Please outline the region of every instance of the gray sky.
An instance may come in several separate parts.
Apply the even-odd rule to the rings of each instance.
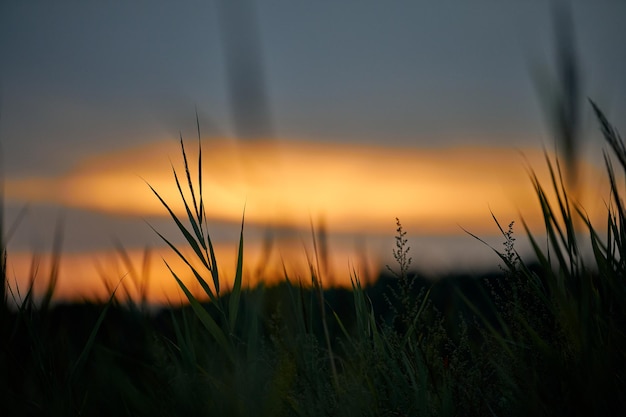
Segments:
[[[489,145],[508,145],[531,140],[540,145],[545,126],[532,74],[536,68],[551,76],[553,41],[549,1],[440,1],[436,2],[320,1],[311,2],[265,1],[256,5],[267,100],[276,137],[418,146],[434,146],[467,141]],[[58,173],[86,154],[177,136],[178,131],[192,135],[196,105],[205,133],[233,133],[223,49],[215,1],[20,2],[7,0],[0,7],[0,80],[2,87],[2,119],[0,124],[7,174]],[[604,104],[610,116],[623,114],[626,107],[626,51],[623,45],[626,1],[574,2],[573,12],[577,42],[584,76],[584,92]]]

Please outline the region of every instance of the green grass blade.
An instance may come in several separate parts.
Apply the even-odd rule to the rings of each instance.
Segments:
[[[309,329],[307,326],[308,319],[302,292],[303,292],[302,285],[299,286],[297,296],[295,293],[296,289],[291,282],[286,271],[284,263],[283,264],[283,268],[285,276],[285,283],[289,295],[293,313],[296,324],[296,334],[300,334],[304,335],[308,333]]]
[[[41,310],[47,310],[51,303],[58,279],[60,266],[63,237],[64,216],[61,216],[57,221],[55,228],[52,250],[52,262],[48,282],[41,305]]]
[[[195,192],[191,178],[188,162],[182,137],[182,134],[180,137],[180,141],[183,158],[187,182],[192,199],[192,201],[196,216],[195,220],[197,220],[198,224],[201,224],[201,219],[199,215],[198,216],[199,208],[196,198]],[[182,191],[181,194],[182,197]]]
[[[165,263],[170,272],[186,296],[194,312],[204,327],[215,340],[230,360],[234,362],[234,357],[233,348],[222,330],[212,317],[188,289],[171,268],[168,263],[164,260]]]
[[[218,298],[220,294],[220,286],[219,271],[217,266],[217,262],[212,242],[208,233],[206,237],[207,240],[210,260],[210,266],[209,270],[215,287]]]
[[[197,109],[195,114],[196,118],[196,122],[198,141],[198,175],[199,201],[199,207],[196,208],[199,225],[203,223],[204,213],[203,195],[202,174],[202,155],[201,136],[199,119]]]
[[[614,201],[617,206],[617,212],[620,217],[620,220],[623,220],[624,206],[621,199],[619,195],[619,190],[617,184],[613,167],[610,158],[605,154],[604,156],[607,173],[609,177],[611,192]]]
[[[174,330],[177,343],[167,339],[170,344],[178,351],[182,358],[185,365],[190,369],[194,367],[197,363],[197,358],[196,353],[193,347],[193,341],[187,317],[187,313],[185,309],[181,309],[182,321],[182,327],[184,331],[182,330],[177,318],[175,317],[173,309],[171,307],[169,310],[170,319]]]
[[[239,307],[242,283],[243,265],[243,232],[244,222],[242,218],[242,223],[241,227],[236,270],[233,287],[230,297],[229,304],[229,324],[232,333],[235,328]],[[245,216],[245,209],[244,211],[244,218]]]
[[[139,275],[122,243],[115,238],[113,243],[115,248],[118,255],[121,259],[124,266],[127,270],[126,275],[130,276],[130,280],[133,285],[135,292],[140,299],[144,296],[143,288],[143,284]],[[128,297],[128,305],[132,308],[136,308],[136,304],[132,297],[130,292],[126,286],[123,286],[126,292]]]
[[[218,297],[209,286],[208,284],[197,270],[193,266],[181,252],[166,238],[159,232],[150,225],[149,225],[156,234],[168,245],[191,270],[194,276],[201,286],[203,290],[210,298],[212,302],[218,303]]]
[[[352,343],[352,339],[344,325],[342,321],[335,311],[332,311],[333,315],[340,329],[345,337],[349,343]]]
[[[506,263],[507,267],[511,268],[513,267],[508,258],[503,254],[496,249],[494,248],[485,241],[476,235],[470,232],[463,228],[461,229],[465,231],[465,232],[475,239],[489,247],[492,251],[498,255],[502,261]]]
[[[624,169],[626,169],[626,147],[619,133],[609,122],[603,113],[595,103],[590,98],[589,101],[597,118],[600,123],[601,130],[603,135],[614,151]]]
[[[113,302],[118,287],[116,287],[111,294],[103,310],[100,314],[95,325],[90,334],[86,343],[77,360],[73,365],[69,375],[69,381],[71,385],[82,370],[93,347],[97,334],[108,311]]]
[[[189,206],[182,190],[176,171],[172,168],[175,181],[179,194],[180,195],[184,205],[188,219],[193,229],[194,233],[196,237],[196,241],[200,243],[200,245],[206,252],[206,245],[204,241],[204,235],[200,225],[197,221]],[[204,258],[202,252],[198,252],[197,255],[199,257]],[[192,186],[190,183],[191,192],[193,192]],[[194,205],[195,203],[195,196],[194,199]]]
[[[371,336],[372,330],[370,327],[368,303],[366,301],[366,296],[362,288],[361,282],[354,268],[350,277],[355,308],[355,314],[358,333],[361,338],[365,337],[367,338]],[[371,300],[369,304],[371,306]]]
[[[169,206],[152,186],[148,184],[150,188],[157,197],[162,204],[167,210],[181,232],[196,254],[201,261],[206,267],[207,269],[211,268],[202,254],[202,251],[196,240],[195,240],[191,234],[174,213]]]
[[[565,257],[561,248],[564,244],[567,248],[567,241],[554,215],[554,212],[543,190],[536,179],[536,189],[540,201],[542,214],[544,219],[544,223],[547,234],[553,250],[552,252],[557,258],[561,272],[568,276],[572,273],[570,261]]]
[[[530,229],[525,220],[522,219],[522,224],[525,230],[525,232],[528,237],[531,244],[532,249],[537,257],[540,264],[545,268],[549,268],[550,262],[548,258],[544,254],[533,234]]]

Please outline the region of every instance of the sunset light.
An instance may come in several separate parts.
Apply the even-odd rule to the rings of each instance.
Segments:
[[[399,218],[413,237],[465,235],[465,230],[486,237],[496,231],[491,212],[503,223],[522,219],[534,230],[543,224],[530,176],[533,171],[543,184],[549,181],[544,152],[537,150],[524,150],[469,147],[417,149],[401,149],[292,141],[237,142],[230,140],[207,140],[202,143],[203,193],[210,222],[240,223],[245,206],[245,225],[271,229],[284,227],[295,231],[291,238],[272,237],[272,256],[262,254],[263,242],[259,237],[246,239],[245,265],[246,285],[267,284],[284,278],[285,267],[293,278],[306,276],[309,261],[315,263],[314,252],[310,245],[311,227],[324,227],[331,239],[332,251],[329,256],[331,276],[326,277],[329,284],[349,287],[352,270],[379,271],[389,257],[389,244],[381,254],[379,244],[361,254],[354,243],[361,239],[365,245],[375,236],[389,236],[394,232],[393,219]],[[25,203],[49,203],[118,216],[142,218],[169,215],[148,186],[153,187],[182,219],[186,217],[169,163],[173,165],[186,192],[186,179],[177,142],[170,141],[87,158],[75,168],[56,178],[7,179],[6,195],[9,200]],[[64,299],[93,295],[101,296],[115,287],[111,281],[122,280],[124,289],[135,298],[139,295],[128,287],[130,267],[119,263],[119,254],[105,250],[64,254],[56,296]],[[176,285],[161,258],[168,259],[182,277],[188,270],[164,246],[151,260],[151,281],[147,294],[152,302],[163,303],[176,294]],[[580,166],[579,197],[591,220],[602,211],[608,191],[608,183],[602,181],[600,172],[586,164]],[[225,280],[232,280],[236,261],[236,243],[218,241],[219,266]],[[27,252],[10,253],[9,259],[20,287],[25,289],[32,256]],[[186,145],[192,178],[196,180],[197,142]],[[128,256],[137,265],[142,263],[143,250],[131,247]],[[336,244],[336,234],[354,234],[353,243]],[[420,261],[420,268],[439,268],[431,257]],[[41,291],[47,281],[38,279],[36,290]],[[108,265],[106,272],[96,265]]]
[[[520,212],[530,225],[538,225],[537,203],[530,176],[533,171],[544,182],[549,179],[544,154],[540,150],[468,147],[416,149],[305,142],[238,142],[223,140],[203,142],[203,192],[207,202],[207,215],[214,220],[239,222],[245,206],[247,223],[309,229],[310,219],[324,219],[329,229],[336,232],[388,233],[390,219],[398,217],[410,228],[425,234],[459,234],[461,226],[479,233],[492,228],[491,211],[505,219],[517,218]],[[176,142],[172,141],[90,157],[61,177],[45,178],[9,179],[6,185],[7,198],[15,200],[46,202],[121,215],[143,216],[168,215],[148,186],[152,186],[179,214],[184,215],[179,195],[168,161],[172,162],[184,187],[186,180]],[[586,164],[580,167],[582,205],[593,216],[594,210],[602,208],[602,199],[608,191],[608,183],[600,183],[601,172]],[[191,141],[186,149],[193,173],[197,164],[197,145]]]

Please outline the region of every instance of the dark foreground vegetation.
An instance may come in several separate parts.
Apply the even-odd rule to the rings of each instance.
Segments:
[[[148,312],[133,304],[58,304],[45,310],[28,301],[17,311],[3,310],[0,360],[3,415],[312,415],[564,415],[597,415],[625,409],[624,308],[614,292],[556,301],[570,292],[549,295],[552,285],[536,287],[528,279],[546,280],[557,278],[536,265],[531,268],[495,273],[480,277],[450,276],[433,283],[407,273],[404,277],[382,276],[373,287],[353,290],[331,289],[320,292],[284,282],[281,286],[242,291],[239,303],[239,317],[232,333],[225,334],[229,351],[224,351],[191,306]],[[218,308],[211,304],[202,304],[221,328],[228,328]],[[592,282],[608,278],[597,273],[586,276]],[[232,296],[220,298],[228,306]],[[326,315],[326,334],[321,315]],[[319,307],[323,297],[324,313]]]
[[[411,260],[404,229],[398,220],[394,265],[371,287],[363,288],[355,275],[352,290],[323,289],[315,265],[307,278],[287,277],[282,285],[270,288],[241,289],[242,266],[240,261],[233,289],[222,293],[200,193],[194,194],[192,181],[188,173],[188,226],[170,212],[205,269],[190,269],[211,302],[201,304],[172,272],[189,301],[189,306],[150,312],[131,301],[119,302],[113,295],[107,304],[50,305],[52,290],[36,303],[31,292],[21,294],[18,310],[8,307],[16,295],[5,284],[0,319],[0,386],[2,415],[268,415],[349,415],[394,416],[425,415],[450,416],[605,415],[626,410],[626,257],[625,210],[609,156],[605,163],[612,190],[612,203],[608,205],[605,229],[601,235],[569,197],[558,163],[547,162],[554,176],[548,191],[533,177],[538,200],[545,219],[546,244],[540,244],[526,228],[536,256],[532,266],[520,258],[514,248],[513,225],[502,229],[503,250],[494,249],[500,261],[500,271],[483,277],[445,277],[435,282],[424,280],[410,270]],[[625,169],[626,153],[621,137],[592,103],[606,139]],[[589,240],[593,251],[593,262],[585,262],[579,248],[582,239]],[[242,237],[239,247],[241,262],[244,246]],[[556,196],[551,205],[547,200],[550,193]]]

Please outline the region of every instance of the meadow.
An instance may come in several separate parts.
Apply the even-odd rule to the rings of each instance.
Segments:
[[[372,285],[363,285],[356,271],[351,276],[352,289],[325,288],[325,233],[312,230],[314,249],[306,276],[284,276],[280,285],[246,288],[242,285],[245,215],[242,220],[234,285],[224,289],[209,231],[202,185],[202,153],[200,149],[196,175],[180,139],[185,171],[173,173],[187,216],[179,217],[156,188],[152,190],[186,241],[186,249],[172,243],[155,231],[188,268],[186,272],[168,268],[188,302],[153,311],[143,298],[120,297],[114,287],[107,302],[61,303],[54,300],[55,268],[53,264],[46,292],[34,296],[32,279],[30,289],[9,286],[5,240],[1,240],[0,275],[0,415],[7,416],[67,415],[226,416],[437,416],[618,415],[626,409],[626,237],[623,178],[626,173],[626,146],[617,130],[593,101],[588,103],[609,149],[605,154],[605,173],[611,187],[604,225],[593,224],[576,200],[574,136],[578,128],[575,90],[564,77],[564,94],[556,103],[554,138],[562,147],[563,160],[546,158],[551,180],[543,184],[531,172],[529,176],[545,226],[539,236],[528,227],[492,217],[502,234],[502,247],[494,248],[494,271],[476,276],[459,273],[430,280],[423,278],[413,261],[402,219],[396,219],[395,247],[390,248],[396,263],[387,267]],[[521,232],[531,243],[534,254],[527,259],[517,253],[514,240]],[[187,286],[180,276],[191,272],[202,294]],[[590,257],[582,248],[591,247]],[[475,244],[484,244],[479,235]]]
[[[193,176],[183,147],[185,174],[174,176],[188,215],[181,220],[153,189],[198,259],[190,260],[172,243],[170,248],[186,262],[208,300],[201,302],[178,277],[181,271],[170,270],[190,304],[152,311],[140,300],[118,298],[113,291],[107,303],[54,304],[54,279],[40,299],[8,285],[5,247],[2,268],[2,305],[0,310],[2,415],[370,415],[374,416],[599,415],[626,409],[626,296],[624,251],[626,247],[625,210],[618,178],[626,169],[626,148],[620,135],[595,104],[590,102],[602,132],[615,157],[605,154],[606,173],[611,185],[612,201],[607,204],[606,223],[600,231],[572,199],[561,163],[545,158],[553,177],[549,185],[530,175],[545,222],[545,243],[521,225],[534,248],[534,259],[522,259],[515,250],[516,225],[503,226],[494,218],[503,235],[503,248],[493,248],[500,268],[481,276],[447,276],[435,281],[424,280],[412,267],[411,253],[401,221],[397,219],[396,247],[392,248],[396,264],[383,271],[375,284],[363,288],[356,272],[352,276],[352,290],[323,288],[323,234],[314,235],[315,251],[308,277],[285,277],[282,285],[242,289],[243,229],[240,237],[238,271],[232,288],[222,288],[204,211],[201,178]],[[579,248],[586,239],[594,252],[590,263]],[[622,172],[615,172],[612,160],[616,157]]]

